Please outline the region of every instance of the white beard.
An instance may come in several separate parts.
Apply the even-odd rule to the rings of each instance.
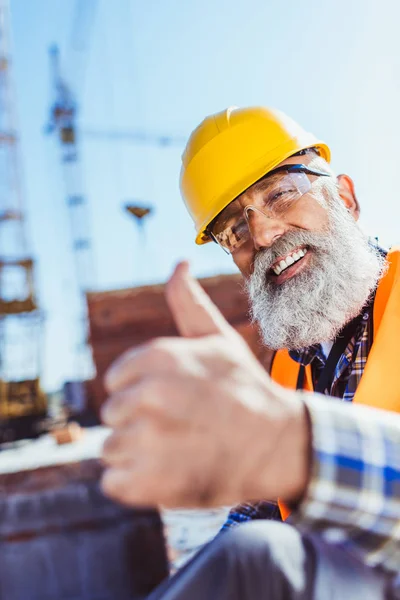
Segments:
[[[385,262],[379,251],[368,242],[368,238],[345,208],[340,198],[332,198],[328,204],[329,226],[324,233],[316,233],[298,229],[289,231],[270,248],[260,251],[255,258],[254,270],[246,285],[251,304],[251,317],[260,327],[264,343],[271,349],[298,349],[324,341],[333,340],[344,325],[358,315],[375,288],[384,270]],[[278,257],[286,254],[297,247],[306,245],[311,249],[309,265],[301,272],[279,286],[267,275],[271,266]]]

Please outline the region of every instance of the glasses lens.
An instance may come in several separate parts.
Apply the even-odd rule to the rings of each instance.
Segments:
[[[296,173],[280,173],[264,180],[265,186],[259,195],[259,201],[254,203],[255,207],[278,216],[281,216],[290,209],[294,202],[311,189],[311,183],[306,174],[302,172]]]
[[[224,228],[219,227],[213,229],[213,234],[216,240],[228,253],[232,254],[245,243],[249,240],[250,236],[248,225],[246,220],[243,215],[237,222],[225,223]]]
[[[276,216],[280,218],[292,207],[294,203],[311,189],[311,183],[306,173],[300,171],[291,173],[281,172],[267,177],[257,184],[256,194],[251,206],[269,216]],[[249,240],[251,236],[244,208],[239,201],[235,200],[224,209],[217,218],[212,228],[212,232],[215,239],[228,253],[233,254]]]

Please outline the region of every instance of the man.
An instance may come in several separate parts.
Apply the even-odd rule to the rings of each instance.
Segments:
[[[189,275],[185,264],[179,265],[167,287],[167,299],[183,339],[161,339],[124,355],[111,369],[106,380],[111,396],[103,411],[104,420],[115,430],[104,446],[104,458],[108,465],[102,484],[106,492],[127,503],[178,506],[208,506],[281,497],[281,514],[291,525],[259,521],[223,535],[153,596],[163,598],[384,598],[389,586],[394,590],[393,574],[400,571],[400,448],[400,417],[351,405],[357,403],[400,412],[400,387],[397,380],[397,345],[400,332],[400,281],[398,251],[387,254],[370,242],[357,225],[359,209],[352,180],[346,175],[335,178],[329,166],[330,149],[277,110],[258,109],[230,109],[206,119],[192,134],[183,157],[181,191],[197,227],[197,243],[213,240],[230,254],[245,278],[254,318],[259,325],[266,345],[277,351],[269,377]],[[260,509],[239,508],[230,519],[241,521],[269,514],[263,502]],[[315,394],[311,390],[345,400],[342,404]]]

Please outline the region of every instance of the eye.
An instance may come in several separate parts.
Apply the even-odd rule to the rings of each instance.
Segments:
[[[290,199],[298,193],[296,188],[293,187],[283,188],[273,190],[269,195],[266,203],[271,206],[279,201],[285,201]]]
[[[293,192],[293,190],[282,190],[274,193],[272,197],[269,198],[269,202],[274,202],[285,196],[287,194]]]

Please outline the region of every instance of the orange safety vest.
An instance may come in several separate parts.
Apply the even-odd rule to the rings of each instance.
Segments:
[[[377,288],[373,309],[373,343],[370,350],[365,368],[352,402],[400,413],[399,349],[400,337],[400,247],[395,247],[390,250],[387,256],[389,267]],[[287,350],[280,350],[275,355],[271,370],[271,376],[274,381],[287,388],[296,389],[300,365],[291,359]],[[305,369],[304,389],[312,391],[313,389],[310,364]],[[290,512],[283,503],[279,502],[282,518],[286,519]]]

